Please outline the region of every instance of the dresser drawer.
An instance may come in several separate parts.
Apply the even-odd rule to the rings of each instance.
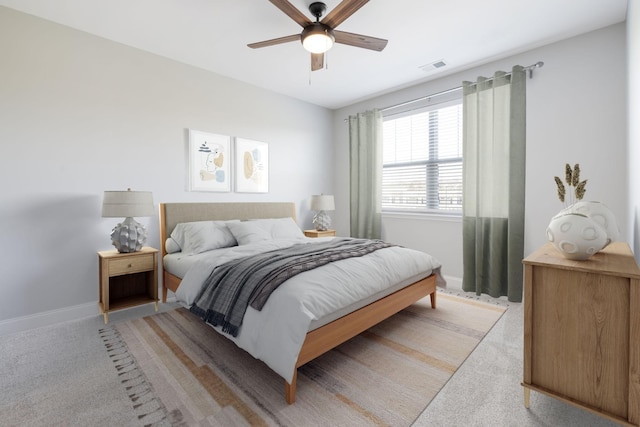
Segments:
[[[153,270],[154,266],[154,254],[147,255],[142,255],[120,259],[113,259],[109,260],[109,276],[113,276]]]

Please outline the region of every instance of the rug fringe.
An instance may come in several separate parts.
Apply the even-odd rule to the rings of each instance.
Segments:
[[[145,427],[168,426],[175,425],[170,418],[176,418],[174,413],[170,416],[162,401],[157,397],[149,381],[139,367],[136,360],[130,352],[120,333],[114,325],[110,327],[99,329],[99,335],[103,342],[108,355],[111,359],[122,384],[137,416],[138,420],[145,420],[157,419],[145,424]]]

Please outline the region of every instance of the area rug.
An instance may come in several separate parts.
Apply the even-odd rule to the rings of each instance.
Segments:
[[[115,367],[143,425],[226,426],[246,425],[265,426],[357,426],[370,425],[410,426],[502,315],[507,308],[438,292],[437,309],[431,309],[428,297],[298,369],[296,402],[289,406],[284,399],[284,379],[183,308],[117,324],[101,331],[102,335]]]

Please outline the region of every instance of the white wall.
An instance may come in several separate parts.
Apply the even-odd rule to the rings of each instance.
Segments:
[[[312,225],[306,204],[309,194],[335,193],[337,206],[332,218],[339,234],[348,235],[348,127],[344,117],[373,107],[384,107],[446,89],[515,64],[528,65],[541,60],[546,63],[528,83],[527,207],[525,253],[530,252],[545,242],[544,231],[551,216],[561,208],[556,196],[552,177],[562,173],[564,162],[581,163],[584,178],[589,178],[586,199],[605,201],[617,215],[624,236],[635,239],[636,254],[639,245],[637,173],[632,166],[640,161],[640,124],[629,123],[630,147],[627,161],[626,81],[625,54],[630,54],[630,69],[640,70],[638,55],[631,52],[631,41],[638,45],[638,11],[630,6],[629,47],[625,50],[625,24],[620,24],[359,103],[333,112],[36,18],[0,6],[0,145],[0,222],[3,226],[0,259],[3,296],[0,300],[0,333],[28,323],[34,325],[86,315],[97,315],[97,251],[111,248],[108,235],[116,221],[100,217],[102,191],[128,188],[153,191],[155,203],[167,201],[294,201],[299,205],[298,222],[303,228]],[[195,193],[187,191],[186,131],[191,128],[270,142],[270,190],[269,194]],[[460,222],[384,217],[383,230],[385,239],[432,253],[442,261],[447,277],[462,277]],[[149,227],[149,244],[158,247],[157,217],[139,219]],[[628,110],[638,116],[638,84],[628,86],[636,104]]]
[[[555,175],[562,176],[565,163],[580,163],[583,178],[589,179],[585,200],[598,200],[608,205],[616,215],[624,236],[628,236],[627,207],[628,171],[626,133],[626,76],[625,23],[616,25],[496,61],[465,71],[369,100],[335,111],[333,116],[335,146],[336,182],[348,182],[348,124],[343,121],[348,115],[373,108],[382,108],[459,86],[463,80],[475,80],[479,75],[489,76],[496,70],[509,70],[516,64],[527,66],[543,60],[544,67],[535,71],[533,79],[527,79],[527,142],[525,256],[546,242],[545,230],[551,217],[563,207],[557,199],[553,179]],[[461,223],[441,220],[400,219],[395,216],[383,218],[383,239],[432,253],[443,263],[443,274],[458,279],[462,278],[461,235]],[[335,224],[341,235],[349,231],[348,207],[349,191],[348,186],[337,186]]]
[[[640,78],[640,6],[638,1],[629,0],[627,12],[627,50],[628,72],[628,126],[629,132],[628,136],[629,152],[628,160],[629,180],[629,192],[628,196],[629,202],[628,238],[638,262],[640,262],[640,171],[640,163]]]
[[[298,224],[310,228],[312,216],[306,204],[310,194],[332,193],[331,111],[65,27],[0,7],[0,141],[3,150],[0,159],[0,222],[2,226],[0,260],[2,298],[0,302],[0,332],[14,328],[17,321],[33,320],[30,325],[87,315],[97,315],[98,285],[97,250],[112,249],[109,234],[118,219],[100,217],[103,190],[152,190],[155,202],[202,201],[294,201],[298,206]],[[268,194],[199,193],[187,192],[187,132],[188,128],[269,142],[271,188]],[[159,248],[157,216],[138,219],[149,227],[149,244]]]

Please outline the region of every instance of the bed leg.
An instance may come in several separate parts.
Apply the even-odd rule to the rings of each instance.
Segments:
[[[430,294],[430,297],[432,309],[435,309],[436,307],[436,291],[435,291]]]
[[[167,287],[163,285],[162,290],[162,302],[165,303],[166,303],[167,297]]]
[[[295,401],[296,390],[297,372],[297,368],[294,372],[291,384],[285,382],[285,398],[287,403],[292,405]]]

